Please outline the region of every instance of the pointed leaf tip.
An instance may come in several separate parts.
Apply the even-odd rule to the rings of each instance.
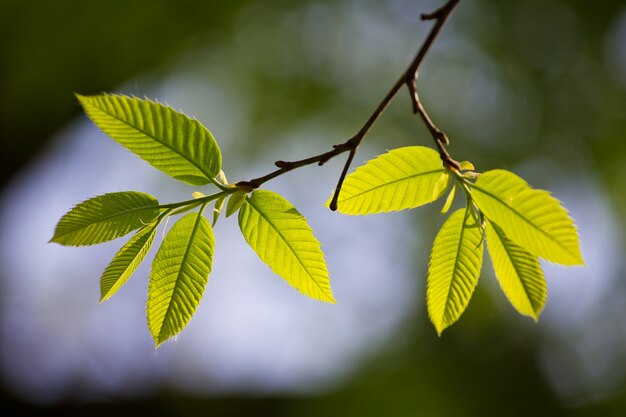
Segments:
[[[131,191],[104,194],[79,203],[61,218],[55,228],[54,234],[50,241],[67,246],[88,246],[119,238],[154,221],[160,213],[159,202],[152,195]]]

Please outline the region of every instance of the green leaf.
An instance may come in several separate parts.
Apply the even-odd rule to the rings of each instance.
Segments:
[[[521,314],[537,320],[547,298],[547,287],[543,273],[537,257],[529,253],[511,241],[497,225],[487,221],[486,230],[487,244],[497,278],[503,291],[516,310]]]
[[[451,190],[446,199],[444,206],[442,207],[441,214],[446,214],[449,210],[454,200],[456,192],[456,185],[454,185]]]
[[[226,186],[228,185],[228,181],[224,171],[223,170],[219,170],[221,171],[218,174],[218,178],[221,183]]]
[[[225,200],[228,195],[224,194],[215,201],[213,212],[213,217],[212,226],[214,227],[219,217],[219,215],[221,211]]]
[[[228,201],[226,208],[226,216],[227,218],[240,209],[244,202],[245,202],[248,191],[238,190],[231,195]]]
[[[221,154],[218,146],[212,135],[200,122],[159,103],[121,95],[106,95],[86,96],[76,95],[87,114],[100,129],[113,139],[161,171],[183,182],[193,185],[203,185],[213,181],[221,170]]]
[[[531,188],[523,179],[508,171],[502,170],[492,170],[480,175],[472,187],[472,196],[477,205],[487,218],[497,224],[512,241],[534,255],[556,263],[567,265],[578,265],[584,263],[580,250],[577,232],[573,221],[557,199],[553,198],[548,192]]]
[[[105,194],[80,203],[62,217],[55,228],[54,234],[50,241],[69,246],[87,246],[115,239],[125,235],[131,231],[149,224],[157,218],[160,212],[158,201],[150,195],[138,192],[129,191]]]
[[[142,262],[152,246],[159,222],[154,223],[139,230],[117,253],[102,275],[100,281],[101,294],[100,303],[111,297],[124,285],[137,268]]]
[[[214,237],[210,222],[200,213],[190,213],[181,218],[173,227],[164,240],[153,262],[150,277],[147,307],[147,314],[148,326],[157,346],[180,332],[188,323],[195,311],[202,297],[211,270],[214,250]]]
[[[463,161],[459,163],[460,167],[460,170],[463,171],[474,171],[475,169],[474,165],[471,162],[467,161]]]
[[[468,305],[478,280],[482,263],[483,250],[481,229],[468,208],[455,211],[444,224],[435,239],[431,254],[427,284],[427,303],[429,316],[439,335],[448,327],[458,320]]]
[[[438,153],[430,148],[417,146],[396,149],[371,160],[346,177],[338,201],[338,210],[342,213],[352,215],[360,215],[401,210],[413,208],[429,203],[437,199],[445,192],[450,180],[450,173],[443,166]]]
[[[292,286],[305,295],[318,300],[334,303],[328,272],[320,244],[314,236],[304,217],[296,210],[294,206],[281,196],[270,191],[264,190],[256,190],[246,199],[239,212],[239,224],[243,235],[251,247],[258,255],[273,271],[284,279]]]

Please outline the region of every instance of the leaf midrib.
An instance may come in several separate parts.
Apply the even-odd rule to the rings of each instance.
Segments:
[[[507,204],[503,201],[497,196],[487,191],[479,186],[473,185],[472,189],[473,188],[481,192],[495,200],[507,208],[527,223],[531,225],[535,229],[545,236],[551,241],[555,243],[576,259],[579,257],[574,253],[571,252],[569,248],[565,247],[561,242],[555,239],[541,228],[532,222],[526,217],[521,214],[514,208]]]
[[[269,220],[269,218],[252,203],[250,198],[248,198],[247,201],[250,205],[253,208],[269,223],[276,232],[279,235],[303,268],[309,277],[320,291],[331,301],[333,297],[329,297],[325,290],[322,288],[313,276],[309,271],[295,251],[289,242],[276,226]]]
[[[149,133],[144,130],[132,125],[127,121],[114,114],[112,114],[98,106],[93,106],[102,113],[122,123],[130,128],[142,133],[148,137],[156,141],[176,154],[180,156],[185,160],[189,162],[201,172],[210,183],[211,179],[211,175],[207,172],[201,166],[197,164],[179,151],[175,149],[171,146],[155,136]]]
[[[158,340],[162,341],[163,332],[165,327],[164,325],[166,320],[170,313],[172,306],[172,302],[175,295],[180,282],[181,273],[185,266],[186,262],[188,256],[196,233],[202,218],[202,214],[195,213],[197,217],[192,230],[190,234],[180,267],[177,273],[175,284],[168,302],[168,307],[163,317],[159,331]]]
[[[492,223],[491,225],[493,229],[501,243],[508,258],[515,271],[517,278],[521,284],[528,302],[533,312],[536,314],[539,312],[535,309],[535,307],[529,294],[527,286],[525,285],[525,281],[520,278],[520,274],[518,270],[517,265],[513,260],[508,249],[510,247],[505,244],[505,239],[509,240],[501,229],[497,228],[497,226]]]
[[[360,196],[367,193],[373,192],[380,188],[381,188],[403,181],[408,181],[415,178],[422,176],[440,172],[442,173],[446,171],[443,169],[438,169],[436,170],[423,172],[413,175],[404,177],[388,182],[381,184],[369,189],[365,190],[339,201],[344,202]]]
[[[157,204],[158,205],[142,207],[135,208],[116,214],[109,215],[99,218],[95,221],[79,228],[60,234],[55,235],[57,238],[67,236],[68,234],[72,234],[77,233],[89,227],[100,224],[108,220],[130,214],[137,211],[147,210],[154,209],[158,209],[161,207]]]
[[[446,315],[451,297],[453,282],[457,280],[453,280],[458,267],[462,244],[463,242],[463,238],[465,234],[465,221],[467,217],[468,213],[466,212],[461,223],[461,232],[459,236],[459,240],[457,246],[457,250],[455,258],[454,267],[452,272],[452,276],[449,288],[448,289],[446,297],[446,302],[445,302],[442,320],[442,326]]]

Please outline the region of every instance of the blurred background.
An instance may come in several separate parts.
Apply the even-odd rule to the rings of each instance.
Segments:
[[[439,338],[428,320],[424,298],[429,248],[444,219],[439,213],[441,202],[403,213],[351,218],[324,209],[343,164],[342,156],[322,167],[306,167],[265,184],[288,198],[308,219],[326,253],[337,305],[327,305],[304,298],[271,273],[245,244],[232,217],[216,225],[216,259],[199,311],[181,335],[156,351],[144,320],[149,260],[113,299],[99,305],[99,277],[122,241],[81,249],[47,244],[58,218],[77,202],[111,191],[136,190],[151,193],[164,203],[187,199],[195,189],[167,178],[100,133],[82,113],[73,93],[115,92],[155,98],[199,119],[211,130],[222,148],[224,170],[232,182],[270,173],[276,159],[295,160],[322,152],[353,135],[410,61],[433,23],[419,21],[420,13],[433,11],[444,2],[412,0],[254,1],[218,2],[135,0],[80,1],[0,0],[0,188],[0,408],[15,415],[134,415],[377,416],[482,416],[486,415],[617,416],[626,415],[626,191],[626,4],[621,0],[525,0],[519,1],[463,0],[423,65],[419,86],[425,107],[453,141],[449,149],[455,159],[472,161],[478,169],[508,168],[562,200],[578,224],[586,267],[568,268],[544,264],[549,290],[548,302],[538,323],[518,315],[501,294],[487,257],[476,293],[462,319]],[[368,136],[353,166],[395,147],[432,144],[427,132],[411,111],[408,95],[402,91]]]

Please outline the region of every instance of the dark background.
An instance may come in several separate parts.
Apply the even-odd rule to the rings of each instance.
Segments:
[[[440,3],[407,0],[312,2],[281,1],[261,4],[250,2],[138,1],[1,1],[0,6],[0,90],[1,186],[8,186],[48,153],[58,132],[82,114],[73,93],[87,94],[121,90],[138,95],[151,94],[170,73],[204,65],[220,50],[239,49],[220,55],[240,58],[218,63],[228,80],[249,109],[234,134],[239,155],[224,158],[234,165],[251,162],[260,150],[274,146],[271,158],[289,159],[299,139],[288,135],[294,125],[313,119],[334,125],[336,136],[318,146],[307,144],[310,154],[321,152],[353,133],[407,64],[431,25],[418,20],[419,13],[431,11]],[[611,258],[612,274],[600,300],[566,332],[555,318],[552,327],[542,327],[515,315],[495,290],[478,290],[464,318],[439,339],[429,327],[424,305],[414,309],[371,356],[333,383],[297,392],[214,391],[204,394],[161,383],[140,394],[124,396],[68,394],[44,403],[15,388],[8,373],[0,381],[1,407],[15,415],[102,415],[139,413],[143,415],[252,415],[297,416],[350,415],[429,416],[476,415],[623,416],[626,412],[625,276],[623,255]],[[593,238],[595,217],[609,211],[618,254],[624,254],[626,153],[626,8],[623,1],[530,1],[464,0],[425,64],[420,83],[424,103],[452,141],[451,154],[460,159],[469,159],[480,169],[503,167],[520,172],[542,189],[563,183],[574,204],[597,198],[605,211],[598,212],[570,207],[579,224],[588,224],[589,235],[582,235],[583,249],[590,269],[593,262],[585,248],[602,251],[603,242]],[[389,148],[417,143],[431,146],[424,128],[411,116],[407,95],[401,93],[367,141],[374,155]],[[355,37],[352,45],[335,43],[335,33],[352,11],[365,8],[380,19],[379,26],[363,21],[363,38]],[[288,21],[306,7],[314,11],[309,16],[315,49],[301,48],[299,27]],[[595,365],[579,347],[580,340],[593,341],[591,351],[601,359],[608,344],[612,351],[598,372],[577,369]],[[572,287],[565,302],[554,306],[556,316],[576,310],[585,289]],[[388,62],[355,61],[352,54],[367,58],[369,49],[386,47]],[[562,353],[558,365],[546,365],[550,348]],[[264,38],[284,29],[274,45]],[[608,279],[588,269],[587,280]],[[386,43],[371,45],[367,41],[389,37]],[[551,290],[567,284],[549,280]],[[415,247],[425,259],[428,246]],[[188,112],[202,113],[200,102]],[[414,277],[423,281],[423,268]]]

